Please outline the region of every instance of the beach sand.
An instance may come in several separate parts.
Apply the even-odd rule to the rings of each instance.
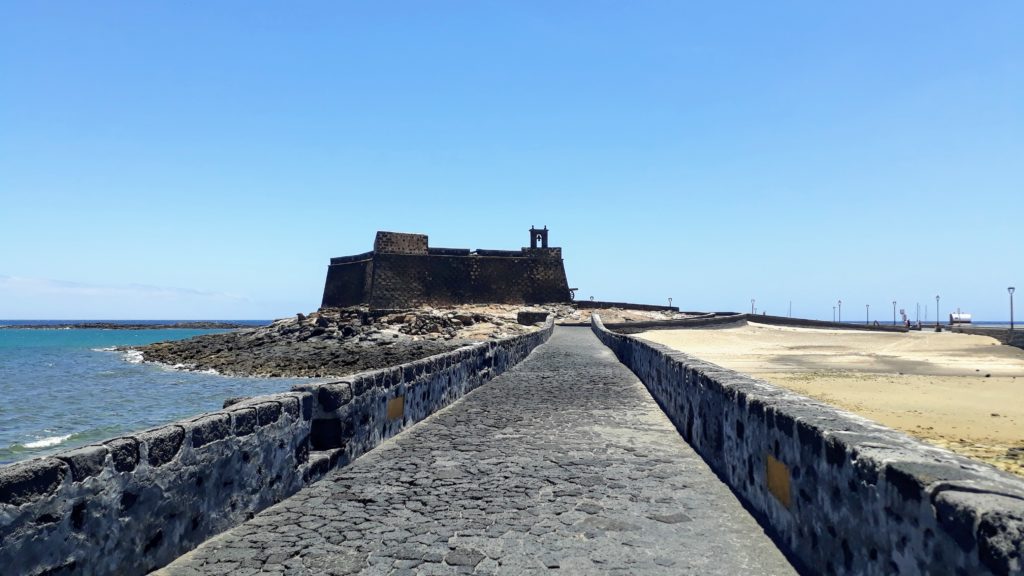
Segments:
[[[877,421],[928,442],[989,463],[1001,469],[1024,476],[1024,350],[1002,345],[990,337],[940,332],[883,333],[770,326],[754,323],[713,329],[660,330],[643,332],[640,336],[725,367],[745,373]]]

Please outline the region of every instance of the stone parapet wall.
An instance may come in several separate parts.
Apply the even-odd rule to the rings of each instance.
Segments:
[[[629,322],[609,323],[605,326],[610,330],[621,331],[625,333],[636,333],[648,330],[665,329],[675,329],[698,328],[713,326],[723,326],[733,324],[745,324],[747,314],[719,315],[710,314],[698,317],[663,320],[633,321]]]
[[[878,323],[836,322],[759,314],[743,314],[748,321],[763,324],[789,326],[825,329],[837,329],[866,331],[907,333],[909,329],[901,324],[884,323],[880,321]]]
[[[593,331],[642,381],[683,436],[752,511],[798,565],[809,574],[1021,574],[1024,551],[1024,479],[921,442],[869,420],[662,346],[607,330],[596,315],[592,319]]]
[[[382,231],[377,233],[374,244],[374,253],[412,254],[425,255],[428,253],[428,235],[407,233],[387,232]]]
[[[497,341],[482,343],[391,368],[354,375],[342,381],[301,385],[286,393],[250,398],[210,413],[98,444],[0,467],[0,574],[143,574],[163,565],[212,536],[245,521],[263,509],[291,495],[335,467],[343,465],[521,361],[553,332],[553,318],[547,320],[542,330]]]
[[[964,326],[945,326],[951,332],[992,337],[1003,344],[1012,346],[1024,349],[1024,327],[1017,326],[1012,331],[1007,328],[995,328]]]
[[[57,573],[140,574],[166,563],[211,536],[244,521],[258,511],[299,490],[308,472],[308,441],[314,397],[307,393],[286,393],[250,399],[222,410],[102,443],[10,465],[0,469],[0,565],[15,574]]]
[[[634,333],[646,330],[698,328],[750,322],[763,324],[809,328],[904,333],[910,331],[903,326],[845,323],[757,314],[737,313],[711,313],[695,317],[666,320],[637,321],[605,324],[606,328],[624,333]]]
[[[351,461],[386,439],[444,407],[520,362],[535,348],[549,338],[553,329],[553,316],[549,316],[541,330],[497,341],[483,342],[448,353],[434,356],[395,367],[361,373],[338,381],[297,386],[295,390],[311,394],[314,398],[311,432],[311,448],[320,451],[338,450],[336,458],[341,465]]]
[[[616,308],[628,310],[653,311],[666,311],[679,312],[679,307],[658,305],[603,301],[580,300],[582,301],[575,302],[575,306],[580,309],[605,309]]]
[[[372,259],[374,252],[371,251],[360,254],[338,257],[332,257],[330,260],[330,264],[340,264]]]

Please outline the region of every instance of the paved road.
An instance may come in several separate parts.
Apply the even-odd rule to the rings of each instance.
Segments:
[[[166,574],[525,574],[555,569],[564,574],[793,574],[793,568],[729,491],[681,438],[634,375],[597,341],[588,328],[560,328],[522,364],[314,485],[182,557],[166,568]]]

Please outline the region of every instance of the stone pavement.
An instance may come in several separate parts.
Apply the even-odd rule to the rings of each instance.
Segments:
[[[160,572],[168,575],[245,574],[520,574],[553,570],[570,574],[794,574],[794,569],[727,488],[683,440],[635,376],[585,328],[557,327],[551,339],[516,367],[324,479],[182,557]]]

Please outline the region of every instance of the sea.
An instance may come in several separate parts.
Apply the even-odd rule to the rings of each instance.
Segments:
[[[67,320],[0,320],[0,326],[73,324],[88,322],[154,325],[152,329],[133,330],[80,328],[70,329],[45,328],[31,329],[0,328],[0,465],[52,453],[130,433],[221,408],[225,398],[289,391],[293,384],[309,381],[301,378],[247,378],[222,376],[215,373],[191,372],[142,361],[140,353],[114,351],[117,346],[146,344],[226,331],[158,327],[180,321],[150,320],[143,321]],[[270,320],[230,321],[255,326],[270,324]]]

